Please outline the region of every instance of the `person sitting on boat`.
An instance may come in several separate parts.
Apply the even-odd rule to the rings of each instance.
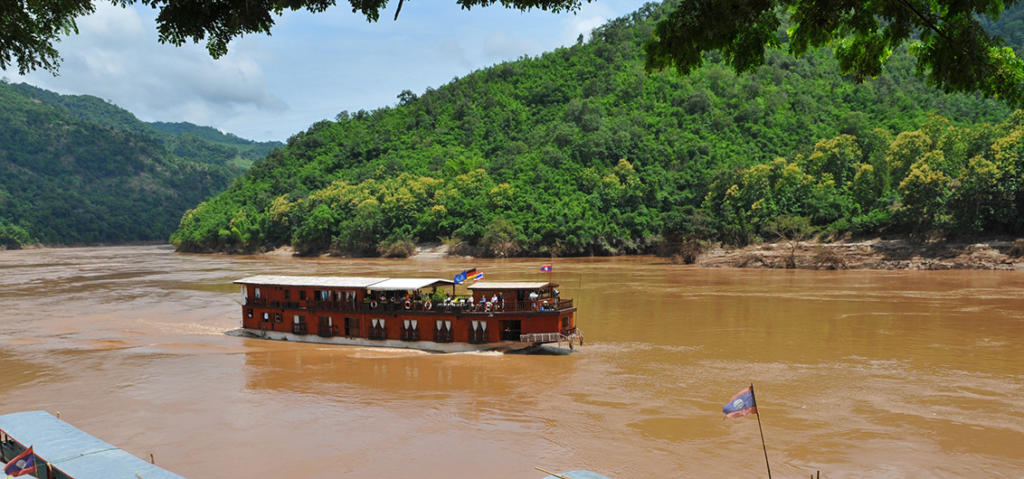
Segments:
[[[531,291],[529,295],[529,298],[531,302],[532,309],[535,310],[537,309],[537,303],[538,295],[535,291]]]
[[[490,302],[494,305],[496,306],[498,302],[498,297],[496,293],[492,295]]]
[[[473,296],[469,296],[467,300],[467,307],[469,310],[473,310],[474,306],[474,300]]]
[[[504,302],[503,298],[503,294],[499,291],[497,294],[498,299],[497,304],[499,310],[503,310]]]

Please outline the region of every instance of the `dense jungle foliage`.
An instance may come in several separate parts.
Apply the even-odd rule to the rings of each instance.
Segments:
[[[15,248],[27,243],[66,244],[87,244],[166,240],[178,223],[183,212],[224,189],[255,159],[252,152],[274,144],[258,144],[227,136],[216,142],[207,141],[192,133],[168,134],[140,121],[127,111],[96,97],[61,95],[24,84],[0,83],[0,247]]]
[[[904,51],[895,52],[883,75],[860,84],[840,74],[831,51],[812,51],[798,58],[774,51],[756,73],[737,76],[710,55],[708,64],[685,78],[670,71],[646,74],[641,51],[664,7],[652,4],[594,30],[590,41],[487,68],[418,95],[403,90],[395,107],[340,114],[290,138],[287,147],[271,153],[223,193],[186,213],[171,240],[182,251],[261,251],[290,243],[300,254],[402,255],[416,242],[441,240],[481,255],[577,255],[635,253],[692,242],[723,241],[734,244],[818,231],[828,234],[1020,233],[1022,226],[1017,213],[1024,205],[1021,120],[1000,103],[972,95],[939,93],[914,76],[914,60]]]

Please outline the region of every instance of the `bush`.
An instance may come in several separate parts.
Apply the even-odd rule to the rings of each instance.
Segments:
[[[486,228],[480,242],[480,246],[483,250],[484,254],[495,257],[509,257],[515,255],[521,249],[517,240],[517,231],[515,226],[508,221],[501,217],[496,217]]]
[[[836,252],[834,248],[819,245],[815,248],[813,258],[816,269],[846,269],[848,267],[844,258]]]
[[[690,264],[694,264],[701,254],[708,250],[711,244],[707,241],[694,238],[689,238],[678,242],[672,243],[663,243],[659,252],[662,256],[668,256],[673,263]]]
[[[1016,239],[1013,244],[1009,252],[1009,256],[1017,258],[1024,256],[1024,239]]]
[[[0,246],[11,250],[20,249],[24,245],[34,242],[28,232],[23,227],[7,224],[0,221]]]
[[[405,258],[416,254],[416,245],[411,238],[398,238],[396,239],[387,239],[383,241],[378,245],[377,250],[380,255],[384,257]]]

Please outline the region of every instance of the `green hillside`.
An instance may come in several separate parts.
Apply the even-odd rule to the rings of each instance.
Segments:
[[[241,155],[240,151],[185,135],[165,134],[138,120],[129,112],[96,97],[61,95],[24,84],[0,83],[0,246],[15,247],[19,244],[37,242],[48,244],[92,244],[166,240],[186,209],[221,191],[245,170],[232,164]],[[196,155],[169,154],[172,145],[193,142]]]
[[[156,130],[172,137],[168,144],[169,150],[176,155],[186,158],[201,160],[205,158],[227,158],[235,164],[246,168],[256,161],[263,158],[273,150],[284,145],[276,141],[258,142],[241,138],[231,133],[224,133],[212,127],[195,125],[187,122],[151,122],[147,124]]]
[[[860,84],[840,75],[831,51],[815,51],[798,58],[774,51],[756,74],[737,76],[710,55],[708,65],[686,78],[671,72],[646,73],[643,68],[642,47],[663,9],[650,3],[638,11],[594,30],[591,41],[487,68],[420,95],[402,91],[397,107],[338,115],[290,138],[287,147],[270,154],[225,192],[186,213],[171,240],[184,251],[258,251],[290,243],[302,254],[403,254],[413,242],[443,240],[484,255],[541,254],[574,255],[646,252],[664,244],[695,239],[741,243],[771,236],[781,218],[832,234],[953,229],[958,223],[941,205],[926,225],[909,212],[903,175],[943,173],[946,193],[972,156],[988,154],[994,144],[1015,130],[1004,104],[975,95],[945,95],[913,76],[914,62],[905,51],[895,52],[882,77]],[[906,147],[905,132],[926,131],[917,148],[890,162],[891,149]],[[1005,221],[1005,212],[973,229],[1015,231],[1021,226]],[[796,180],[798,202],[770,196],[773,191],[788,186]],[[927,157],[934,167],[925,172],[916,162]],[[933,161],[939,150],[949,152],[942,162]]]

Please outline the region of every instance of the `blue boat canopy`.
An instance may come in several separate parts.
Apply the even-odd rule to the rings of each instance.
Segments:
[[[586,470],[578,470],[574,471],[559,473],[558,476],[551,475],[546,476],[544,479],[556,479],[560,476],[571,479],[611,479],[606,476]]]
[[[75,479],[135,479],[140,476],[146,479],[184,479],[183,477],[165,470],[84,432],[44,411],[27,411],[0,416],[0,430],[25,447],[32,446],[36,456]]]

